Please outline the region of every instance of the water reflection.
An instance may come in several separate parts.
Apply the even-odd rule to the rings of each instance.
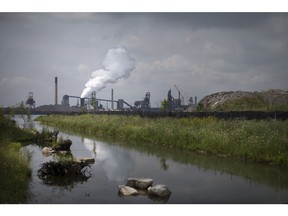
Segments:
[[[82,141],[84,144],[84,145],[86,148],[87,149],[91,152],[93,156],[96,156],[96,141],[91,139],[83,138]]]
[[[150,200],[154,203],[156,203],[161,204],[166,203],[168,202],[171,195],[172,194],[170,194],[166,196],[157,196],[149,194],[148,195],[148,190],[141,189],[137,189],[137,190],[139,194],[135,195],[130,195],[133,196],[142,196]],[[118,196],[121,197],[125,197],[125,195],[124,195],[119,192],[118,191]]]
[[[91,140],[93,139],[84,138],[83,141],[85,147],[94,154],[96,154],[96,148],[97,150],[97,162],[101,162],[102,167],[104,170],[109,180],[114,180],[119,182],[125,180],[125,179],[130,172],[134,169],[134,164],[133,160],[128,152],[126,151],[120,150],[122,149],[118,147],[112,148],[107,148],[107,144],[104,143],[99,141]]]
[[[148,195],[148,198],[156,203],[163,204],[163,203],[167,203],[171,195],[159,197],[160,196],[154,196]]]
[[[220,158],[216,156],[208,155],[202,155],[192,152],[184,152],[178,149],[174,149],[164,148],[160,146],[154,145],[143,144],[143,145],[131,143],[130,144],[126,144],[130,149],[134,149],[138,151],[144,152],[148,155],[157,157],[159,160],[160,166],[162,170],[166,171],[169,169],[169,165],[167,165],[167,160],[171,160],[179,163],[193,166],[197,167],[199,171],[203,172],[208,171],[214,171],[215,175],[219,175],[226,174],[230,175],[231,181],[233,177],[240,176],[252,181],[259,183],[268,185],[278,190],[288,189],[288,173],[286,168],[279,167],[266,165],[258,163],[254,163],[230,159],[228,158]]]
[[[80,173],[76,175],[63,175],[59,176],[51,175],[38,175],[38,177],[42,182],[44,184],[48,186],[56,186],[61,190],[65,190],[70,191],[78,184],[83,184],[85,181],[86,183],[91,176],[92,175],[86,176],[85,174],[81,173]]]
[[[161,167],[164,171],[168,170],[169,166],[166,162],[166,159],[165,158],[161,158],[160,161]]]
[[[64,136],[68,136],[73,142],[71,149],[71,154],[66,155],[54,154],[47,157],[43,157],[41,149],[36,146],[26,146],[33,152],[32,163],[33,170],[38,170],[41,163],[52,160],[58,161],[81,157],[95,157],[95,163],[91,167],[91,174],[90,178],[79,176],[77,178],[61,179],[53,179],[42,180],[38,178],[34,171],[32,186],[32,192],[37,198],[31,199],[30,203],[40,202],[41,203],[285,203],[288,199],[288,174],[287,169],[276,167],[233,160],[211,156],[197,154],[160,146],[137,143],[123,143],[112,141],[99,141],[98,139],[60,130]],[[119,197],[117,193],[117,186],[126,182],[128,177],[149,177],[153,179],[155,184],[166,184],[174,194],[167,199],[161,200],[156,199],[147,195],[142,195],[135,197]],[[34,125],[42,130],[43,126],[38,123]]]

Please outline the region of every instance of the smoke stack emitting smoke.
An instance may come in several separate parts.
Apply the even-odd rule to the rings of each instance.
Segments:
[[[110,49],[106,55],[106,56],[103,62],[103,69],[95,70],[97,71],[92,72],[91,77],[87,83],[85,84],[85,88],[81,94],[81,98],[88,97],[92,96],[91,95],[92,91],[100,92],[104,87],[105,88],[107,84],[112,83],[116,83],[119,79],[123,78],[127,78],[129,77],[131,72],[135,69],[135,64],[134,59],[133,59],[129,56],[128,51],[124,48],[117,48],[115,49]]]

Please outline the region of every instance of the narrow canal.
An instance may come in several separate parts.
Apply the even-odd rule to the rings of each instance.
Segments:
[[[23,148],[31,157],[32,178],[30,183],[31,197],[27,203],[56,204],[60,203],[79,204],[125,204],[141,203],[200,204],[228,204],[284,203],[288,203],[288,170],[283,168],[275,167],[220,158],[172,149],[164,148],[160,146],[109,142],[90,137],[73,134],[61,131],[59,136],[72,140],[71,155],[64,155],[54,154],[50,156],[43,156],[41,147],[33,143]],[[48,161],[55,161],[63,159],[63,157],[71,157],[75,158],[86,157],[94,157],[96,162],[88,168],[86,175],[75,178],[53,179],[49,181],[43,181],[36,175],[41,164]],[[155,184],[165,184],[173,191],[169,199],[153,199],[145,195],[122,197],[118,195],[118,185],[125,184],[128,177],[143,177],[152,178]],[[32,126],[39,130],[49,127],[33,121]],[[16,121],[21,125],[21,118]],[[58,128],[48,128],[52,130]]]

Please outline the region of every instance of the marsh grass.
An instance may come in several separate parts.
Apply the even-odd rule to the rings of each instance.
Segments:
[[[17,127],[15,123],[11,120],[6,118],[2,115],[0,115],[0,183],[0,203],[14,204],[15,203],[25,203],[25,202],[29,195],[29,181],[31,177],[31,170],[29,164],[29,155],[25,154],[26,153],[20,151],[22,144],[18,141],[27,139],[30,134],[26,132]]]
[[[212,117],[204,118],[157,118],[153,119],[136,116],[108,115],[102,115],[84,114],[86,115],[70,116],[59,115],[41,116],[38,120],[44,123],[64,129],[104,138],[107,137],[125,141],[129,141],[162,145],[170,147],[178,148],[226,157],[235,158],[242,160],[255,161],[284,166],[288,166],[288,121],[264,120],[246,120],[242,119],[234,120],[220,120]]]
[[[23,153],[19,153],[21,147],[20,143],[11,142],[6,144],[4,148],[1,144],[0,151],[0,170],[1,168],[0,175],[1,182],[0,191],[0,203],[5,203],[9,204],[18,203],[25,203],[25,202],[29,195],[29,182],[31,175],[31,169],[30,171],[28,156]]]

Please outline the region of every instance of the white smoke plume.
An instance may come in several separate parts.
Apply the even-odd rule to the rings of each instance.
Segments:
[[[134,59],[129,56],[128,51],[124,48],[120,47],[122,48],[110,49],[107,53],[103,62],[103,69],[95,70],[97,71],[92,72],[91,77],[87,83],[85,84],[85,88],[81,94],[81,98],[88,97],[92,96],[91,95],[92,91],[95,91],[96,93],[100,91],[108,85],[106,84],[112,83],[116,83],[119,79],[123,78],[127,78],[129,77],[131,72],[135,69],[135,63]]]

